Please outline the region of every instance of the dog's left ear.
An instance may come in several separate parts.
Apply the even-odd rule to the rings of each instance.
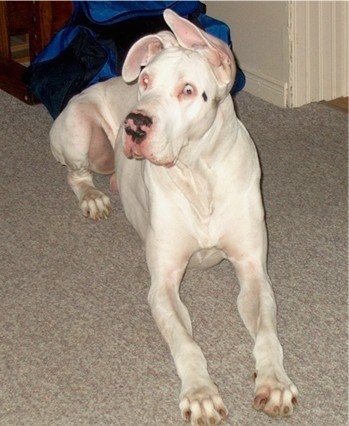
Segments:
[[[171,10],[170,9],[166,9],[163,14],[166,22],[173,32],[176,37],[178,42],[182,47],[193,50],[202,50],[202,52],[207,58],[210,63],[218,84],[221,87],[227,86],[228,92],[229,92],[234,82],[236,73],[236,66],[233,54],[228,46],[221,40],[201,30],[189,21],[181,17]]]
[[[125,82],[133,82],[138,76],[142,66],[147,65],[152,58],[160,51],[165,48],[173,46],[178,46],[178,42],[170,31],[162,31],[157,34],[152,35],[148,35],[140,39],[130,48],[123,65],[122,72],[122,76]]]

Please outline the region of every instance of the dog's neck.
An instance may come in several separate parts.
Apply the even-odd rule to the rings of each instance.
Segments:
[[[238,129],[238,121],[232,103],[232,98],[229,96],[219,104],[214,123],[202,137],[198,140],[190,140],[182,149],[178,158],[178,162],[192,170],[198,169],[199,173],[203,162],[210,168],[214,168],[216,163],[221,164],[223,159],[228,156],[233,147],[231,141],[236,140],[236,136]]]
[[[200,221],[205,221],[209,218],[213,211],[213,197],[214,179],[215,175],[207,165],[204,160],[199,160],[196,165],[194,171],[179,160],[175,166],[168,170],[168,175],[182,195],[186,198],[195,214]]]
[[[201,141],[190,141],[180,154],[175,166],[167,170],[169,176],[178,189],[187,200],[199,220],[204,222],[208,220],[212,213],[214,208],[214,191],[217,176],[216,169],[216,163],[219,167],[223,164],[222,157],[225,159],[233,148],[231,141],[237,139],[230,134],[238,131],[238,122],[235,113],[230,104],[232,101],[229,96],[219,107],[215,121],[216,122],[207,133]]]

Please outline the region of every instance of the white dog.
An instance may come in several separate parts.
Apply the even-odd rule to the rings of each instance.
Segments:
[[[147,263],[151,276],[149,300],[153,316],[172,353],[181,383],[180,408],[183,418],[194,425],[217,424],[228,414],[217,387],[210,378],[203,353],[192,337],[191,322],[186,308],[179,297],[179,286],[187,267],[210,267],[226,258],[234,264],[241,285],[238,306],[242,319],[255,341],[254,352],[256,368],[254,407],[272,416],[291,416],[298,392],[283,369],[283,353],[276,333],[276,307],[266,265],[267,239],[260,188],[260,167],[255,147],[243,124],[237,119],[229,93],[234,81],[236,69],[232,53],[224,43],[202,31],[170,10],[165,10],[164,17],[173,33],[163,32],[140,39],[130,50],[125,61],[121,78],[115,78],[91,87],[73,98],[54,123],[50,134],[52,151],[56,159],[67,166],[69,183],[77,196],[84,215],[96,219],[107,217],[111,209],[108,197],[94,187],[91,171],[106,174],[116,173],[116,181],[126,215],[145,242]]]

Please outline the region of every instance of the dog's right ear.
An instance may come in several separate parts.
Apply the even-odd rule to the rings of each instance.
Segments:
[[[167,31],[163,31],[153,35],[147,35],[139,40],[130,48],[123,65],[122,72],[122,76],[125,82],[133,82],[139,75],[142,67],[147,65],[152,58],[159,52],[165,48],[173,46],[178,46],[178,42],[171,32]]]
[[[170,9],[166,9],[163,13],[165,21],[173,32],[180,46],[192,50],[197,51],[205,57],[206,57],[211,67],[218,84],[221,89],[221,93],[227,95],[230,91],[234,83],[236,72],[236,66],[233,54],[228,45],[219,39],[201,30],[190,21],[180,16]]]

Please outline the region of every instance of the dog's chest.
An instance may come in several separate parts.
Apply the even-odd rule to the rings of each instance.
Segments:
[[[198,220],[204,224],[208,222],[213,212],[213,198],[214,178],[214,174],[206,164],[201,161],[194,170],[182,164],[179,165],[170,170],[170,177],[174,185],[186,200],[186,206]]]
[[[194,169],[180,165],[170,170],[170,178],[176,190],[180,193],[179,200],[183,219],[186,223],[201,247],[212,247],[217,243],[219,236],[216,231],[217,227],[216,202],[216,183],[217,177],[215,171],[209,167],[203,162]]]

